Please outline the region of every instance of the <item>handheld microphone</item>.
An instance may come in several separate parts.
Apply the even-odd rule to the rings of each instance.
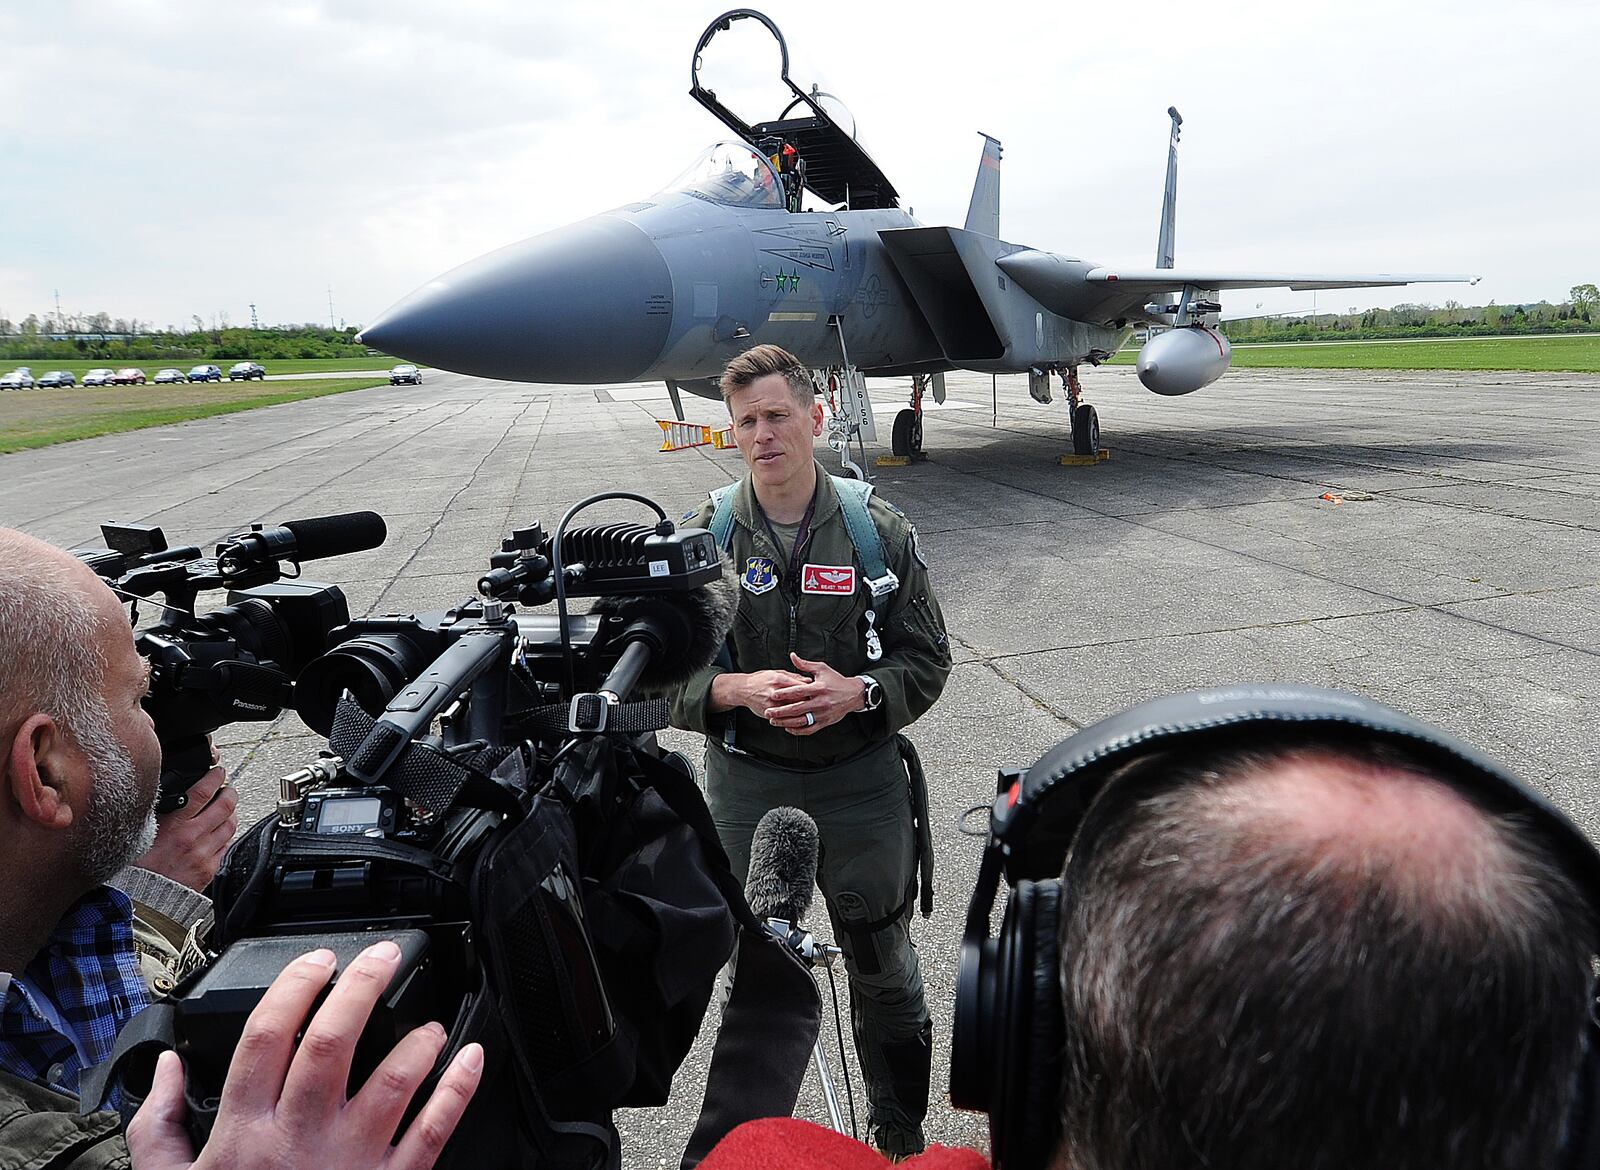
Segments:
[[[251,530],[230,536],[219,544],[217,552],[219,562],[236,561],[258,562],[270,560],[308,561],[362,551],[380,546],[387,537],[386,524],[380,515],[371,511],[357,512],[287,521],[277,526],[254,526]]]
[[[747,901],[758,919],[781,919],[792,926],[798,924],[809,910],[813,898],[819,851],[819,835],[815,821],[803,811],[790,807],[770,809],[759,821],[752,840],[751,857],[746,889]]]

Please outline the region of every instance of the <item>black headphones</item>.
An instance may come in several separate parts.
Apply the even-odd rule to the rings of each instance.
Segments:
[[[1059,1139],[1062,1050],[1064,1046],[1058,944],[1064,859],[1091,811],[1116,806],[1122,785],[1107,783],[1121,766],[1156,751],[1188,753],[1253,732],[1359,733],[1365,741],[1394,744],[1438,765],[1491,809],[1518,813],[1550,842],[1587,903],[1600,911],[1600,852],[1568,817],[1488,757],[1415,719],[1356,696],[1314,687],[1251,684],[1175,695],[1146,702],[1085,729],[1059,744],[1028,769],[1002,770],[977,884],[969,906],[961,950],[952,1044],[951,1095],[953,1105],[990,1114],[991,1156],[996,1170],[1043,1170]],[[1600,1166],[1600,1026],[1591,1010],[1586,1060],[1574,1115],[1568,1121],[1567,1166]],[[991,916],[1002,875],[1011,890],[998,936],[990,937]]]

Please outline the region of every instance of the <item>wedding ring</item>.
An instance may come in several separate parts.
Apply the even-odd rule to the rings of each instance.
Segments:
[[[806,725],[809,727],[815,725],[815,718],[813,713],[808,711],[805,714]]]

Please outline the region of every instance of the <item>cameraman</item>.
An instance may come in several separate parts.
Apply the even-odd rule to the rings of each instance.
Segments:
[[[161,759],[153,725],[142,707],[148,674],[119,601],[94,573],[69,554],[20,533],[0,529],[0,815],[0,1125],[0,1164],[82,1155],[81,1166],[112,1164],[122,1156],[110,1115],[76,1116],[78,1075],[107,1057],[119,1028],[151,1001],[139,970],[131,902],[108,881],[156,844],[154,806]],[[332,974],[331,961],[293,963],[252,1017],[243,1065],[232,1070],[224,1094],[225,1125],[212,1135],[236,1166],[296,1165],[283,1152],[301,1148],[310,1166],[345,1151],[348,1165],[375,1164],[389,1155],[388,1139],[412,1090],[445,1038],[437,1026],[421,1029],[399,1045],[385,1070],[348,1107],[328,1083],[343,1084],[354,1043],[349,1021],[371,1009],[362,991],[392,959],[379,945],[351,967],[309,1029],[323,1036],[289,1057],[312,998]],[[444,1076],[409,1152],[416,1166],[430,1165],[476,1085],[478,1070],[461,1063]],[[146,1106],[144,1165],[184,1164],[173,1129],[179,1076],[169,1056]],[[296,1122],[303,1145],[271,1146],[261,1111],[272,1124]],[[377,1150],[351,1144],[355,1123],[376,1118]],[[180,830],[172,839],[201,849],[201,877],[208,834],[193,840]]]

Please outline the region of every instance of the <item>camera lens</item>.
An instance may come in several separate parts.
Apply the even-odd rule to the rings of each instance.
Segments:
[[[306,725],[326,737],[331,731],[338,702],[344,691],[349,690],[360,706],[374,717],[381,714],[393,696],[428,665],[432,657],[412,640],[398,634],[384,633],[359,636],[341,644],[308,665],[296,681],[294,705]]]

